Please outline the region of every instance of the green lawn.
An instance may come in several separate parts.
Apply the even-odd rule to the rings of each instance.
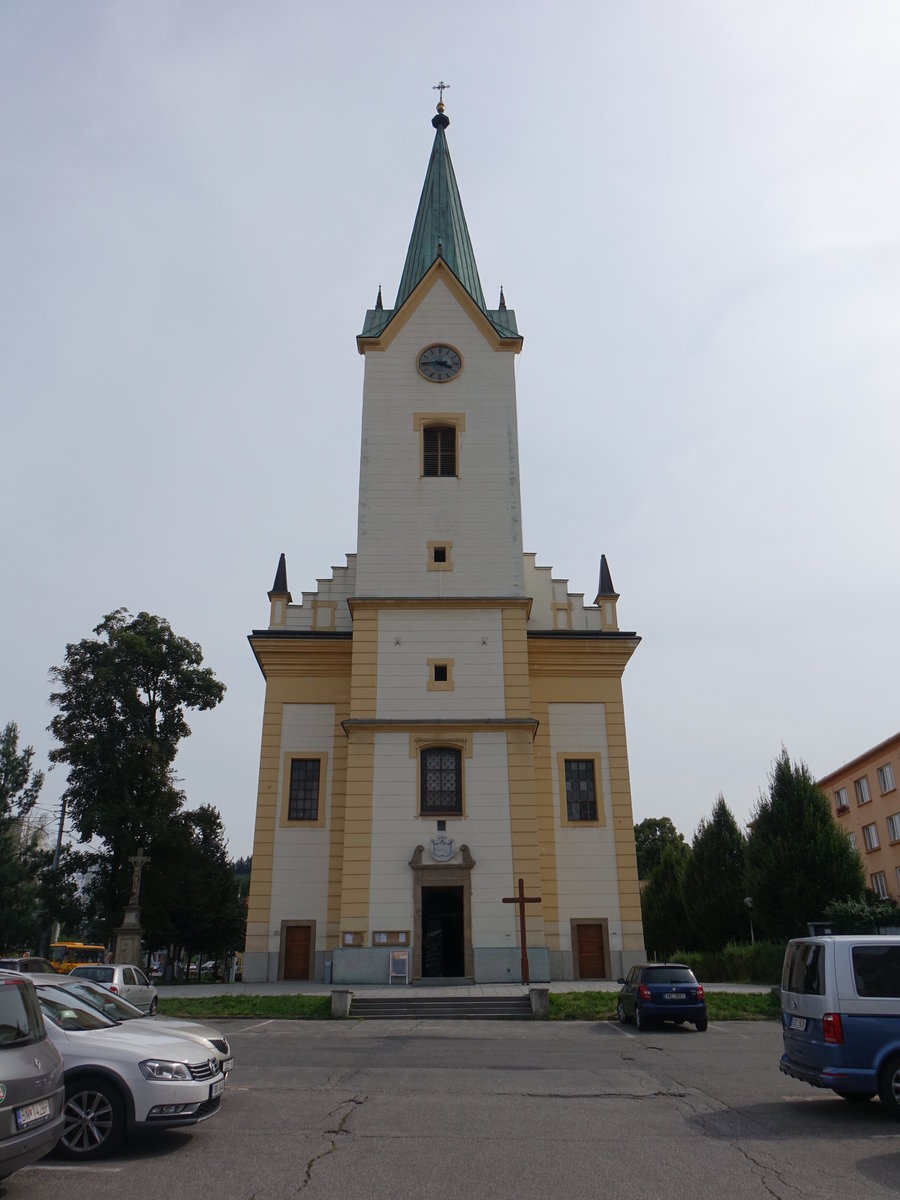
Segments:
[[[761,994],[706,992],[708,1018],[712,1021],[735,1020],[780,1020],[780,1004],[778,998],[770,992]],[[550,993],[550,1020],[603,1020],[614,1019],[616,1013],[617,993],[611,992]]]

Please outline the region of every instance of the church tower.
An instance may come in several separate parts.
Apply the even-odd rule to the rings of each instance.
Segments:
[[[527,914],[527,974],[531,980],[618,977],[643,953],[621,686],[622,672],[639,639],[618,629],[609,568],[602,558],[600,591],[592,607],[523,551],[514,366],[523,341],[501,291],[497,309],[486,305],[447,144],[448,116],[438,103],[432,151],[394,306],[385,309],[380,290],[356,343],[365,360],[356,553],[294,605],[282,555],[272,590],[269,627],[249,639],[267,681],[244,980],[318,977],[338,983],[387,983],[392,963],[407,961],[410,977],[519,982],[524,974],[517,905],[508,902],[521,880],[531,901]]]

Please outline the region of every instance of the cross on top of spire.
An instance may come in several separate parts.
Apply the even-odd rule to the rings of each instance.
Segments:
[[[451,85],[448,84],[441,80],[437,85],[433,85],[432,90],[439,90],[440,94],[439,101],[443,105],[443,91],[449,89]]]

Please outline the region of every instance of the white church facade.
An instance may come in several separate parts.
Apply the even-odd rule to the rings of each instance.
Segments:
[[[486,306],[447,145],[445,107],[439,103],[432,152],[394,308],[370,309],[357,342],[365,361],[356,552],[294,604],[282,555],[270,594],[269,624],[249,638],[267,683],[243,979],[330,978],[335,983],[387,983],[392,963],[406,961],[411,980],[521,981],[520,905],[511,902],[523,880],[529,980],[618,977],[644,956],[622,691],[622,673],[640,638],[618,629],[617,600],[605,558],[601,559],[598,593],[592,605],[523,550],[514,365],[522,344],[513,310]]]

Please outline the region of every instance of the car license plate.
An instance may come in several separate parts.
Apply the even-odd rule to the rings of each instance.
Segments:
[[[222,1063],[222,1070],[226,1074],[232,1070],[234,1065],[234,1061],[233,1057],[226,1060]]]
[[[210,1099],[215,1098],[223,1093],[225,1088],[225,1081],[223,1077],[222,1079],[213,1082],[210,1087]]]
[[[667,1000],[686,1000],[686,993],[682,992],[671,992],[669,993],[665,993],[664,998]]]
[[[50,1100],[42,1100],[30,1105],[19,1107],[15,1112],[17,1127],[22,1130],[50,1116]]]
[[[800,1031],[805,1031],[807,1022],[805,1017],[792,1016],[790,1022],[790,1029]]]

